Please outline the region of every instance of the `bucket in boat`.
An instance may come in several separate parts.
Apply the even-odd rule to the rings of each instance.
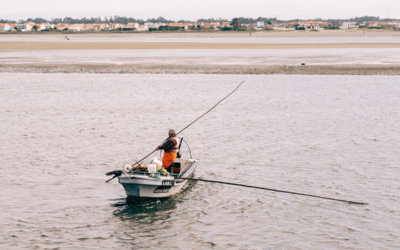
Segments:
[[[156,173],[157,172],[157,168],[156,164],[149,164],[147,168],[147,171],[150,173]]]

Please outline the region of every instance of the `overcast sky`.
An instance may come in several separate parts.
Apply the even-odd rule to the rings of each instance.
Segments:
[[[367,15],[372,16],[378,16],[382,18],[400,18],[400,0],[332,0],[328,1],[322,0],[202,0],[121,0],[117,1],[101,0],[66,0],[62,1],[40,0],[0,0],[0,18],[16,20],[32,17],[54,18],[57,17],[95,17],[124,16],[144,19],[162,16],[168,19],[179,20],[177,19],[196,20],[199,18],[224,18],[231,19],[234,17],[275,17],[282,20],[301,18],[307,19],[322,18],[348,18]]]

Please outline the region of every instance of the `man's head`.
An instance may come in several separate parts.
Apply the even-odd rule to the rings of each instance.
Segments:
[[[168,131],[169,137],[175,137],[176,135],[176,133],[174,129],[169,129],[169,133]]]

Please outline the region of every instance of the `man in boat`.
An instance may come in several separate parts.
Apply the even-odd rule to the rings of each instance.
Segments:
[[[175,160],[176,159],[179,148],[179,141],[176,135],[176,132],[172,129],[170,129],[168,133],[168,138],[164,143],[159,145],[156,149],[157,150],[163,149],[164,153],[162,161],[162,167],[168,170],[169,171],[172,164]]]

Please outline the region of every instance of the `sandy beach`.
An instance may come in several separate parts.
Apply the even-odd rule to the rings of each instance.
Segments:
[[[109,64],[39,64],[0,64],[0,72],[46,73],[102,73],[127,74],[132,73],[171,74],[293,74],[338,75],[400,75],[400,65],[346,65],[324,66],[322,65],[300,66],[274,65],[270,66],[224,65],[214,66],[216,65],[191,65],[169,64],[125,64],[121,65]]]
[[[75,72],[96,73],[192,73],[233,74],[364,74],[400,75],[400,58],[393,55],[400,53],[400,32],[339,32],[258,32],[250,34],[246,32],[186,33],[156,33],[136,34],[130,33],[60,34],[1,34],[0,39],[0,72],[54,72],[71,73]],[[353,52],[356,56],[353,60],[351,56]],[[79,54],[86,55],[84,59]],[[76,56],[71,58],[71,53]]]

